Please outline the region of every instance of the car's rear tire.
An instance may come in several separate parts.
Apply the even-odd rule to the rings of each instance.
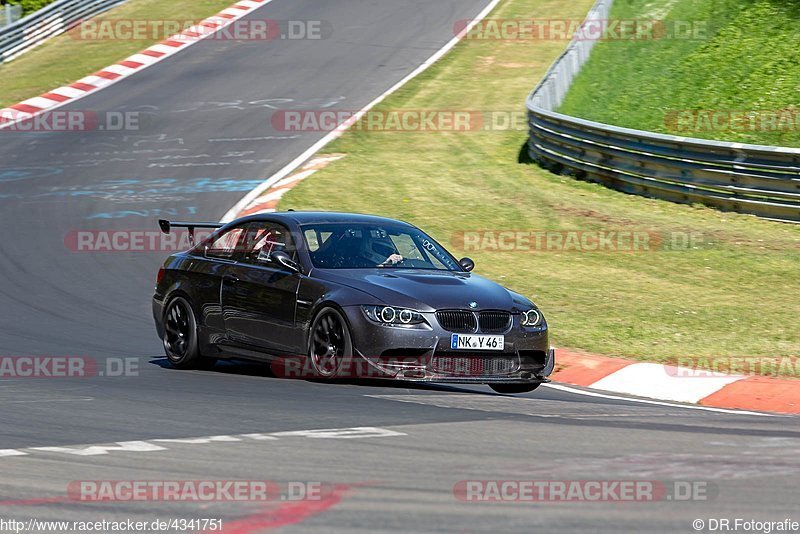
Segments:
[[[490,384],[491,389],[500,394],[518,394],[527,393],[533,391],[539,387],[540,383],[535,383],[533,384]]]
[[[326,307],[319,312],[315,318],[309,331],[308,355],[311,368],[315,377],[327,379],[335,378],[340,376],[345,361],[349,361],[352,355],[352,342],[347,322],[342,314],[334,308]]]
[[[179,296],[172,299],[166,308],[164,316],[164,333],[163,342],[166,355],[172,366],[178,369],[211,369],[216,363],[216,359],[203,357],[199,350],[197,322],[192,306],[185,298]]]

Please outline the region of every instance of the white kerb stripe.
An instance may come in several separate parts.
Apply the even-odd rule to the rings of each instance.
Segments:
[[[94,86],[99,87],[110,81],[105,78],[93,75],[90,75],[83,78],[79,79],[77,83],[80,83]]]
[[[86,92],[82,90],[67,86],[63,86],[55,89],[49,92],[56,94],[69,98],[75,98],[84,95]]]
[[[107,72],[111,72],[122,76],[126,76],[137,70],[123,65],[118,64],[114,64],[106,67],[102,70]]]
[[[44,109],[57,105],[58,101],[53,100],[39,96],[38,97],[34,97],[21,102],[21,104],[29,105]]]
[[[260,6],[261,4],[262,3],[252,1],[250,0],[240,0],[236,5],[244,6],[253,9]]]
[[[695,403],[719,390],[725,386],[744,378],[738,375],[722,376],[686,376],[692,373],[678,373],[684,376],[675,376],[675,367],[669,367],[661,364],[647,363],[636,363],[623,368],[590,385],[590,388],[652,398],[682,402]]]
[[[158,43],[158,44],[153,45],[146,50],[148,50],[165,54],[170,55],[176,52],[179,48],[171,46]]]
[[[151,63],[156,62],[158,58],[151,56],[139,53],[137,53],[125,59],[124,61],[131,61],[144,64],[142,65],[147,65]]]
[[[220,12],[221,14],[232,15],[237,18],[240,18],[249,12],[246,11],[241,9],[231,8],[226,8]]]

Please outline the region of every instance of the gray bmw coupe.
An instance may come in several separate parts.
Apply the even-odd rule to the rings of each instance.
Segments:
[[[289,211],[245,217],[226,224],[158,221],[165,234],[184,227],[192,238],[197,227],[215,230],[188,250],[171,255],[160,268],[153,303],[154,320],[171,365],[181,369],[213,365],[220,358],[240,358],[270,362],[277,375],[301,378],[381,378],[411,381],[486,384],[498,392],[507,394],[533,391],[554,369],[554,351],[548,343],[548,327],[542,312],[528,299],[472,272],[475,263],[467,257],[457,261],[445,248],[415,226],[387,218],[345,213]]]

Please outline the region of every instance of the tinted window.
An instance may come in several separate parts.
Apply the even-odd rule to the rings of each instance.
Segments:
[[[207,258],[232,259],[236,251],[237,246],[245,228],[240,226],[228,230],[223,233],[216,236],[211,236],[207,244],[207,248],[205,254]]]
[[[316,252],[332,234],[331,232],[327,231],[318,231],[312,228],[308,228],[310,229],[305,230],[304,234],[309,251]]]

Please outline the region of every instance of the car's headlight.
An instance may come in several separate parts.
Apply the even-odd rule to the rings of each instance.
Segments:
[[[415,311],[403,308],[399,308],[390,306],[363,306],[364,313],[372,321],[388,325],[410,325],[423,323],[424,319],[422,315]]]
[[[536,309],[532,309],[522,313],[521,318],[521,322],[522,326],[529,327],[533,327],[541,325],[543,321],[543,317],[540,311]]]

